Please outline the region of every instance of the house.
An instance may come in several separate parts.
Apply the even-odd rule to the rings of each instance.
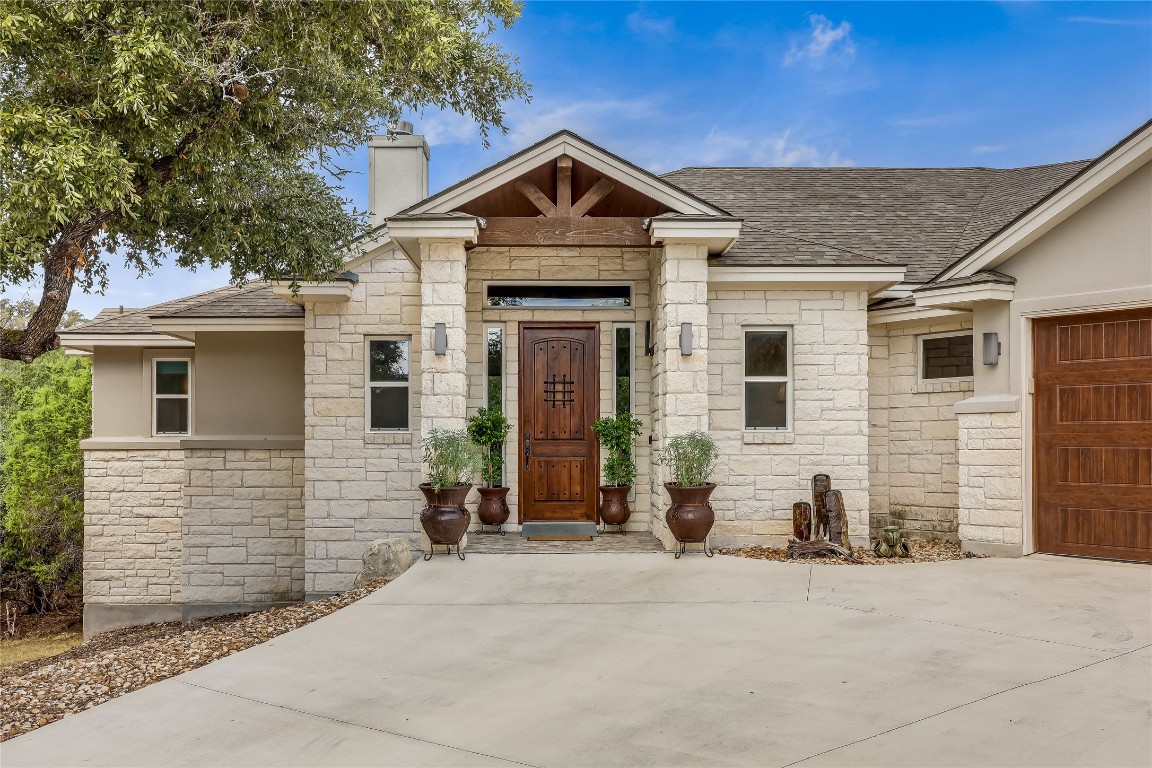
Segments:
[[[1149,122],[1096,160],[1015,169],[688,168],[658,177],[564,130],[439,193],[427,196],[428,146],[420,135],[392,135],[371,141],[371,210],[376,228],[355,247],[341,276],[324,284],[250,283],[140,309],[111,310],[62,335],[64,347],[93,357],[93,437],[85,442],[85,619],[88,630],[258,608],[349,589],[368,541],[397,535],[420,545],[421,436],[433,428],[458,428],[481,405],[502,407],[514,426],[506,451],[512,521],[596,521],[599,454],[588,425],[600,414],[628,408],[643,420],[631,530],[650,531],[671,547],[663,519],[665,470],[650,460],[669,435],[707,430],[720,446],[714,544],[781,543],[789,533],[792,502],[808,497],[812,474],[827,471],[844,497],[853,541],[892,519],[914,536],[958,539],[969,552],[1010,557],[1039,551],[1152,561],[1152,127]]]

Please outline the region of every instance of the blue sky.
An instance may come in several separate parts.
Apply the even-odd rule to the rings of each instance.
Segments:
[[[485,150],[473,125],[455,115],[430,112],[410,116],[431,145],[431,185],[434,192],[559,129],[567,127],[657,174],[688,165],[1018,166],[1094,157],[1152,116],[1152,2],[1115,3],[606,3],[528,2],[520,23],[496,37],[515,56],[534,90],[531,104],[508,104],[508,135],[494,135]],[[74,294],[72,306],[90,316],[103,306],[143,306],[225,284],[227,277],[204,270],[192,274],[169,267],[141,279],[114,264],[107,296]],[[365,176],[354,173],[345,179],[346,193],[357,207],[366,208]],[[367,168],[365,152],[345,157],[345,165],[359,172]],[[13,286],[4,295],[20,298],[29,287]]]

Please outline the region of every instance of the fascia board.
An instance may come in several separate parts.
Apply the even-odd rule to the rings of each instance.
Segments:
[[[1014,296],[1014,286],[1001,283],[982,283],[978,284],[937,289],[924,289],[914,294],[917,307],[942,307],[967,308],[978,302],[989,301],[1012,301]]]
[[[1087,205],[1152,159],[1152,126],[1094,166],[1090,167],[1060,191],[1037,205],[1016,222],[939,275],[939,280],[971,275],[977,272],[996,267],[1041,237],[1056,226]]]
[[[179,332],[252,331],[264,332],[273,331],[302,331],[304,327],[304,318],[217,317],[211,318],[173,318],[152,318],[151,322],[154,330],[161,332]]]
[[[934,308],[902,307],[901,308],[872,310],[868,310],[868,325],[893,325],[930,322],[945,319],[952,319],[971,316],[969,311],[944,308]]]
[[[781,287],[785,285],[794,286],[810,286],[814,289],[825,289],[833,287],[865,287],[873,294],[901,284],[905,276],[906,269],[901,266],[876,266],[839,267],[817,266],[762,267],[742,266],[709,266],[708,278],[709,284],[738,284],[746,287],[761,286]]]
[[[349,301],[352,295],[354,284],[348,281],[339,281],[330,283],[308,282],[298,283],[296,294],[292,290],[292,283],[288,281],[275,281],[272,287],[273,293],[283,299],[301,306],[306,302],[325,303],[340,303]]]
[[[186,348],[196,347],[193,340],[177,338],[163,334],[138,334],[69,334],[60,336],[61,347],[67,350],[79,350],[91,353],[95,347]]]

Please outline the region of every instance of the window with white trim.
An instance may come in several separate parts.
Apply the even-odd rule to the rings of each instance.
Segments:
[[[920,381],[936,381],[973,378],[974,358],[973,334],[969,331],[958,333],[937,333],[918,336],[918,373]]]
[[[486,408],[504,412],[504,324],[494,324],[485,326],[485,361],[486,375],[485,382]]]
[[[188,435],[190,426],[191,359],[155,358],[153,362],[152,391],[153,397],[153,435]]]
[[[410,340],[406,338],[376,338],[367,340],[366,369],[366,398],[367,426],[369,431],[404,431],[410,429]]]
[[[616,324],[613,328],[613,362],[614,376],[613,405],[616,413],[635,413],[635,324]]]
[[[749,430],[787,430],[791,428],[793,387],[792,362],[792,328],[746,328],[743,335],[744,397],[744,429]]]

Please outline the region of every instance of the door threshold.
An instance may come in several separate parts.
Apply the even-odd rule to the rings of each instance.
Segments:
[[[522,523],[521,536],[526,539],[533,540],[553,540],[568,541],[593,540],[598,534],[596,523],[589,521],[532,521]]]

